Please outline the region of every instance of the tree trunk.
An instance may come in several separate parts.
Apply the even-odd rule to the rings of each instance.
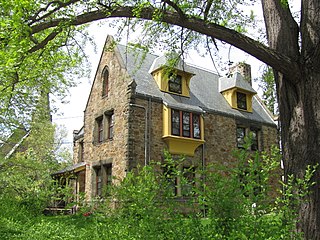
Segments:
[[[319,99],[320,83],[320,75],[310,72],[304,74],[299,82],[293,86],[289,84],[284,84],[279,89],[279,104],[281,127],[284,167],[286,181],[289,174],[299,178],[303,178],[307,165],[314,166],[320,161],[320,138],[319,131],[320,127],[319,122],[319,116],[320,103]],[[305,239],[320,239],[320,203],[319,186],[320,172],[319,167],[311,180],[316,183],[311,189],[311,193],[301,204],[299,210],[299,217],[297,227],[297,231],[305,233]]]
[[[278,72],[275,72],[275,76],[279,106],[281,130],[281,137],[284,166],[285,180],[287,180],[289,175],[299,178],[303,178],[308,165],[314,166],[320,162],[320,80],[320,52],[318,47],[320,38],[317,34],[319,31],[319,17],[316,9],[320,9],[320,4],[318,0],[308,0],[302,1],[301,38],[301,52],[299,52],[298,35],[298,26],[292,17],[289,9],[277,0],[262,0],[263,7],[268,39],[270,47],[298,62],[300,74],[294,79],[291,77],[285,76]],[[297,231],[304,232],[304,239],[320,239],[320,197],[319,193],[320,183],[320,168],[318,167],[312,181],[317,183],[311,188],[311,192],[307,197],[300,205],[298,210],[299,214],[297,226]]]

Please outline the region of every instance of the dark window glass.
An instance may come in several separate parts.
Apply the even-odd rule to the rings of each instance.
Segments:
[[[163,170],[165,178],[167,182],[167,186],[170,191],[170,194],[172,194],[172,196],[177,196],[178,192],[177,179],[177,174],[172,169],[164,168]]]
[[[103,71],[102,76],[103,80],[102,91],[102,96],[107,96],[109,91],[109,72],[107,68],[106,67]]]
[[[190,113],[186,112],[182,112],[183,120],[183,130],[182,128],[183,136],[186,137],[191,137],[190,132]]]
[[[182,93],[182,77],[179,75],[174,74],[170,74],[169,79],[169,91],[172,92],[180,94]]]
[[[183,177],[181,180],[181,192],[182,196],[191,196],[194,194],[195,178],[195,168],[191,168],[185,167],[183,169]]]
[[[245,110],[247,110],[247,107],[246,94],[238,92],[237,93],[237,108]]]
[[[113,139],[114,133],[114,114],[110,114],[112,115],[109,115],[108,122],[109,127],[108,128],[108,139]]]
[[[244,148],[244,144],[245,132],[245,128],[243,127],[237,127],[236,133],[237,139],[237,147],[240,148]]]
[[[176,110],[172,110],[172,135],[180,136],[180,111]]]
[[[103,131],[104,133],[103,128],[103,118],[101,118],[103,117],[99,118],[95,121],[97,121],[97,126],[98,134],[97,138],[98,136],[98,142],[100,143],[104,140],[104,136]]]
[[[171,114],[172,134],[173,135],[177,136],[181,136],[191,138],[195,138],[199,139],[201,138],[200,123],[200,116],[201,115],[188,112],[177,110],[172,109]]]
[[[84,142],[82,141],[80,142],[79,143],[79,162],[83,162],[84,160]]]
[[[97,168],[99,169],[96,169],[96,196],[101,196],[102,194],[102,173],[101,168]]]
[[[193,122],[193,137],[196,138],[200,139],[201,138],[200,129],[200,116],[196,114],[193,114],[193,118],[192,116]]]
[[[257,151],[259,147],[258,144],[258,131],[256,130],[251,130],[251,139],[252,137],[251,142],[252,142],[251,146],[251,150],[253,151]]]
[[[112,164],[107,164],[109,165],[104,165],[105,173],[106,173],[105,177],[106,177],[105,181],[104,181],[106,185],[105,184],[104,188],[106,195],[109,195],[111,190],[112,180]]]

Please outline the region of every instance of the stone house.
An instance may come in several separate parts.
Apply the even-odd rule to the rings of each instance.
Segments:
[[[105,44],[96,73],[84,113],[84,126],[78,131],[74,131],[74,166],[59,173],[72,172],[76,177],[76,193],[85,192],[87,201],[102,194],[102,190],[106,188],[115,181],[114,176],[121,179],[125,177],[127,172],[141,165],[148,164],[151,160],[158,161],[163,161],[163,153],[165,148],[175,157],[185,155],[185,167],[199,168],[215,162],[230,164],[235,161],[232,152],[236,147],[242,148],[244,137],[251,132],[253,137],[252,150],[267,150],[273,144],[277,143],[277,127],[271,115],[256,95],[256,91],[251,86],[251,71],[250,66],[243,64],[236,66],[230,76],[220,77],[214,72],[179,61],[170,71],[166,66],[166,58],[148,53],[144,55],[138,50],[131,49],[114,43],[112,37],[108,37]],[[176,194],[181,195],[181,187],[177,186]]]

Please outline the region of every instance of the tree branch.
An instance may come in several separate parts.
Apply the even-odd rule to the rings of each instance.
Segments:
[[[161,21],[183,27],[222,41],[230,44],[246,52],[279,71],[293,79],[299,78],[299,70],[297,62],[286,56],[249,37],[234,30],[212,23],[207,22],[202,19],[194,17],[182,18],[179,13],[171,12],[164,12]],[[77,16],[71,19],[65,18],[56,19],[35,25],[31,27],[31,34],[37,33],[44,30],[58,26],[61,22],[68,22],[68,24],[76,26],[102,19],[122,17],[126,18],[127,17],[135,18],[134,7],[128,6],[121,7],[118,7],[114,9],[100,10],[85,13]],[[152,20],[154,14],[155,8],[147,7],[140,12],[139,18],[147,20]]]
[[[182,19],[186,18],[186,15],[185,14],[177,4],[169,0],[162,0],[162,3],[163,1],[166,5],[167,4],[173,8],[179,15]]]
[[[42,20],[48,17],[54,13],[60,10],[61,8],[66,7],[79,1],[80,0],[71,0],[68,2],[64,3],[60,1],[53,1],[48,3],[46,7],[39,9],[40,10],[29,19],[32,20],[29,24],[30,25],[34,23]],[[58,7],[55,8],[42,16],[38,18],[37,18],[41,12],[45,12],[52,4],[58,4]]]
[[[45,47],[49,42],[50,41],[54,39],[61,31],[54,30],[54,31],[49,34],[45,39],[30,49],[29,48],[28,53],[32,53],[37,51]]]

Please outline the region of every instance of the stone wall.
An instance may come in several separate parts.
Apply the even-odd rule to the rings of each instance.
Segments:
[[[130,112],[130,136],[129,140],[130,146],[130,157],[129,161],[130,169],[134,168],[138,165],[143,166],[145,163],[145,154],[146,152],[146,162],[148,163],[151,161],[162,161],[163,152],[166,147],[165,143],[162,139],[162,126],[163,122],[162,117],[162,103],[156,102],[150,99],[143,99],[135,98],[131,100],[133,104],[132,104]],[[147,121],[147,141],[145,144],[145,110],[148,114]],[[137,107],[139,106],[143,106],[145,108]],[[148,151],[145,152],[145,146]]]
[[[197,148],[193,157],[186,157],[186,166],[190,166],[201,167],[203,163],[206,165],[213,163],[221,163],[227,166],[232,165],[236,160],[232,152],[237,148],[236,135],[237,120],[231,117],[215,113],[204,113],[204,126],[205,130],[204,134],[205,142],[204,146],[200,146]],[[162,139],[163,131],[162,127],[163,125],[162,112],[163,104],[157,101],[139,98],[137,97],[132,100],[133,103],[143,107],[152,114],[148,119],[147,157],[147,161],[163,161],[164,157],[163,152],[167,147]],[[144,165],[145,151],[145,144],[144,140],[145,128],[145,112],[144,108],[132,106],[130,112],[130,136],[129,141],[130,149],[129,153],[130,159],[130,169],[134,168],[138,165]],[[275,127],[267,126],[261,126],[259,137],[259,139],[261,150],[268,150],[273,144],[277,144],[277,130]],[[249,122],[245,124],[250,127],[250,123]],[[179,158],[181,156],[172,156],[175,158]]]
[[[128,87],[130,83],[130,79],[127,74],[124,66],[121,66],[120,56],[117,51],[104,51],[99,65],[84,114],[84,160],[90,164],[90,166],[87,170],[86,179],[86,188],[87,198],[90,199],[95,180],[95,172],[93,169],[94,166],[99,166],[103,164],[112,164],[112,174],[120,179],[124,178],[127,167],[127,162],[128,146],[127,142],[128,136],[128,125],[130,90]],[[114,116],[114,135],[112,139],[105,139],[101,142],[97,142],[97,132],[96,119],[105,115],[106,112],[113,112]],[[103,70],[107,65],[109,72],[109,91],[107,96],[102,96],[103,80],[102,74]],[[104,126],[104,131],[107,131],[106,126]],[[104,119],[104,124],[107,125],[107,123]]]

